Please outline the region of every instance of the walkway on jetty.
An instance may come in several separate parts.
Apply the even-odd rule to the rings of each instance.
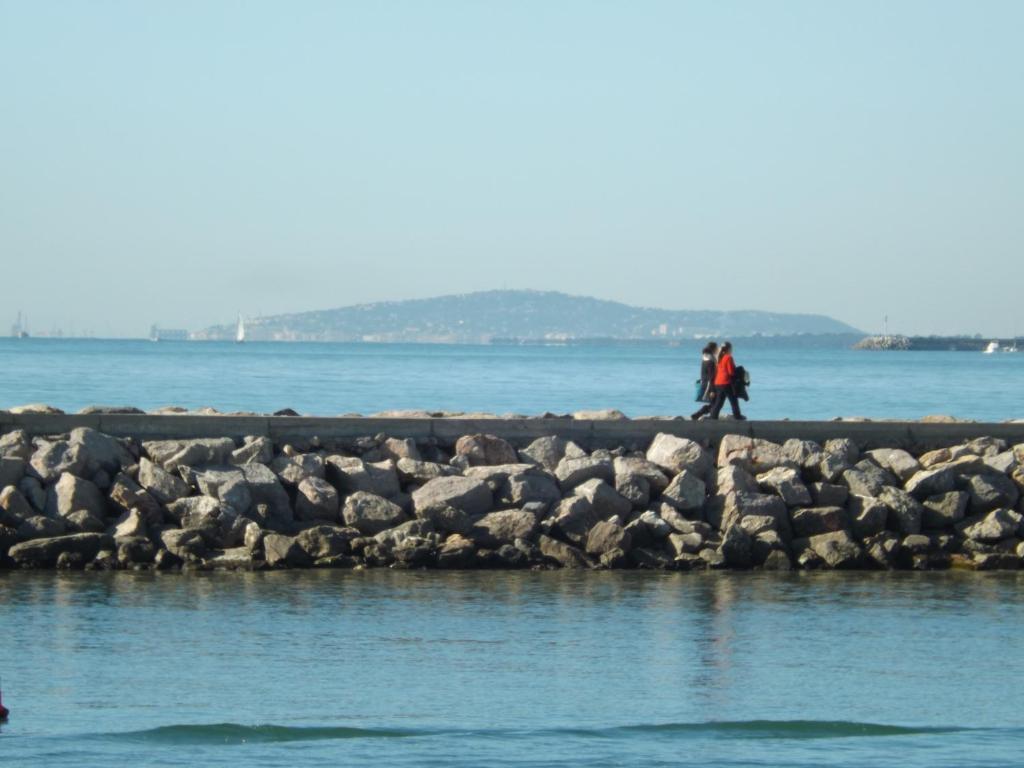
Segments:
[[[266,436],[278,442],[316,437],[323,441],[342,440],[377,434],[420,440],[432,438],[443,444],[453,444],[462,435],[484,433],[498,436],[520,446],[538,437],[555,435],[569,439],[588,449],[647,443],[658,433],[666,433],[714,445],[726,434],[739,434],[780,443],[793,438],[820,442],[832,438],[849,438],[863,448],[884,447],[914,447],[918,449],[951,445],[981,436],[1004,439],[1011,444],[1024,443],[1024,422],[822,421],[693,421],[681,419],[467,418],[300,417],[247,415],[44,414],[0,412],[0,433],[22,428],[32,436],[68,433],[77,427],[89,427],[106,434],[147,440],[216,437]]]

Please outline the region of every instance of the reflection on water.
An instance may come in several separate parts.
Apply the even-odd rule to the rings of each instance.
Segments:
[[[491,734],[492,749],[512,732],[549,733],[555,751],[569,748],[570,736],[553,737],[551,729],[581,729],[579,738],[630,739],[630,733],[606,729],[663,724],[789,722],[875,723],[911,727],[1015,727],[1023,700],[1014,670],[1023,668],[1021,574],[851,574],[480,572],[447,573],[380,570],[176,575],[6,572],[0,575],[0,666],[6,701],[16,716],[3,732],[5,749],[56,749],[47,739],[214,723],[310,728],[411,729],[438,734],[464,730]],[[127,747],[104,743],[94,748],[96,766],[116,761]],[[645,731],[644,743],[685,737]],[[318,757],[333,765],[331,747]]]

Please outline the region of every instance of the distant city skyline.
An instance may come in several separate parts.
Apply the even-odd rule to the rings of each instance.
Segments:
[[[1024,104],[1019,87],[1024,78],[1024,4],[1013,2],[655,2],[621,3],[582,1],[334,3],[30,3],[0,0],[0,61],[5,95],[0,182],[0,329],[12,328],[23,311],[31,333],[145,337],[152,326],[195,329],[251,317],[505,288],[547,290],[672,310],[753,310],[827,315],[871,333],[914,334],[1024,335],[1024,311],[1016,293],[1024,282]]]

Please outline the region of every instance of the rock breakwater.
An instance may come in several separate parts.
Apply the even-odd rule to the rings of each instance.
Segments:
[[[283,568],[631,568],[664,570],[747,569],[1018,569],[1024,562],[1024,445],[986,436],[927,451],[898,447],[863,450],[850,438],[774,441],[725,433],[715,444],[661,432],[643,443],[588,450],[568,437],[551,435],[518,442],[490,434],[465,434],[452,441],[385,434],[330,440],[308,437],[278,443],[266,436],[156,440],[116,437],[82,426],[62,435],[32,436],[18,428],[0,434],[0,567],[13,568],[203,570]]]

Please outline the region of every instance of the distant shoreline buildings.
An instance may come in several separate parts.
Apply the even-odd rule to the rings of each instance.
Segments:
[[[152,341],[185,341],[190,339],[188,330],[183,329],[165,328],[161,328],[154,324],[151,326],[149,339]]]

